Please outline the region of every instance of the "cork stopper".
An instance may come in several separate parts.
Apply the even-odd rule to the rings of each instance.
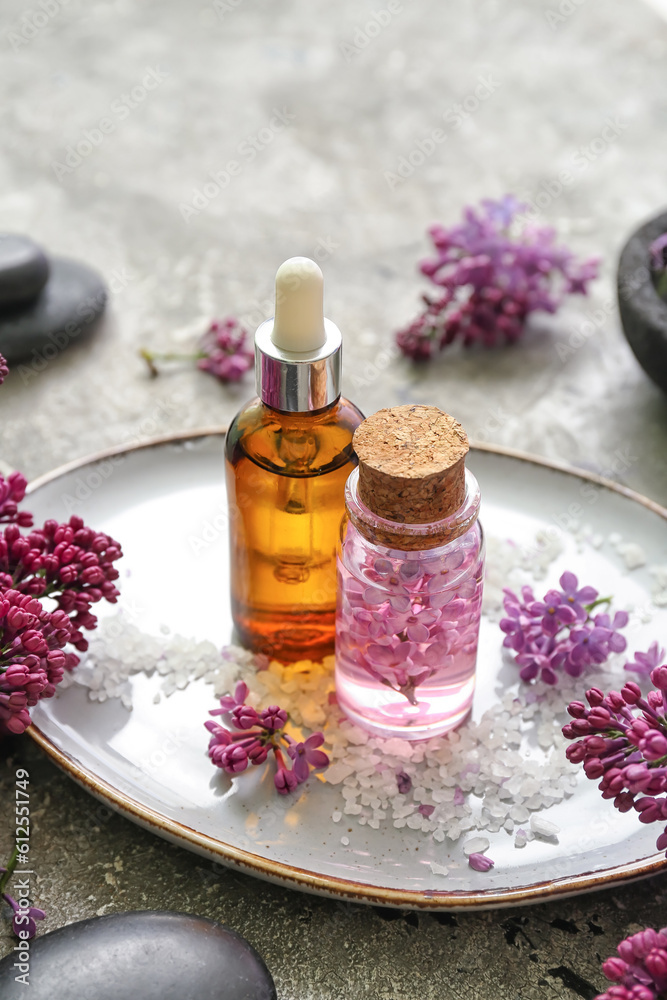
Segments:
[[[469,449],[467,436],[461,425],[449,415],[436,407],[421,405],[404,405],[382,409],[365,420],[355,431],[353,444],[359,460],[359,495],[366,507],[379,517],[399,523],[424,524],[440,521],[451,516],[463,505],[465,498],[465,457]]]

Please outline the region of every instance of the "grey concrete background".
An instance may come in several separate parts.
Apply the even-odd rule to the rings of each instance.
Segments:
[[[0,393],[0,463],[34,476],[72,458],[172,431],[225,423],[252,392],[251,382],[227,390],[205,375],[181,368],[150,381],[136,348],[185,349],[210,316],[235,313],[252,325],[269,314],[273,275],[280,261],[296,253],[319,257],[327,278],[327,312],[346,336],[346,392],[366,410],[411,400],[439,404],[460,419],[473,437],[520,448],[609,475],[667,504],[667,402],[635,363],[620,330],[612,286],[618,251],[632,228],[667,202],[667,29],[660,0],[629,5],[618,0],[490,0],[369,2],[327,4],[304,0],[224,0],[207,6],[166,0],[48,3],[1,0],[0,13],[0,229],[28,232],[52,251],[86,260],[105,274],[113,289],[108,314],[96,335],[45,364],[40,358],[13,372]],[[604,985],[598,964],[627,932],[664,921],[664,879],[519,911],[437,917],[376,911],[292,893],[211,866],[104,812],[53,768],[25,739],[12,744],[0,786],[5,804],[17,762],[32,772],[33,848],[40,904],[49,909],[49,929],[92,914],[135,908],[175,908],[217,917],[248,937],[268,961],[283,998],[390,998],[591,996]],[[453,222],[465,203],[511,191],[541,205],[541,214],[580,255],[601,254],[602,276],[588,299],[572,298],[556,317],[538,319],[519,348],[482,353],[451,350],[424,372],[397,358],[383,367],[394,330],[414,315],[423,286],[415,265],[428,249],[424,230],[432,221]],[[393,186],[385,177],[438,127],[447,136],[411,175]],[[225,188],[186,221],[183,206],[233,159],[240,167]],[[114,126],[71,170],[66,153],[107,118]],[[490,94],[459,125],[454,106],[472,96],[483,79]],[[0,819],[0,849],[10,851],[12,819],[6,807]],[[7,952],[13,943],[3,922],[0,943]],[[572,178],[560,191],[555,180],[564,169]],[[255,136],[260,147],[251,160],[246,143]],[[274,108],[288,121],[279,131]]]

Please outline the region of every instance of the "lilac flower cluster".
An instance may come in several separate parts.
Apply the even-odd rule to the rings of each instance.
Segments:
[[[667,663],[654,668],[649,676],[655,688],[644,697],[639,686],[633,681],[628,681],[620,692],[611,691],[606,697],[600,689],[592,688],[585,693],[588,706],[576,700],[567,707],[573,721],[563,726],[563,735],[575,742],[566,749],[567,758],[574,763],[582,763],[587,777],[593,780],[601,779],[598,786],[604,799],[611,799],[618,810],[625,813],[633,808],[638,812],[640,821],[646,823],[667,821]],[[667,850],[667,826],[655,844],[659,850]]]
[[[115,604],[119,592],[114,582],[119,575],[114,563],[123,555],[120,546],[108,535],[88,529],[80,517],[72,516],[66,525],[48,519],[42,527],[23,534],[20,529],[32,525],[32,515],[17,508],[25,493],[25,478],[15,472],[6,480],[0,475],[0,520],[7,524],[0,533],[0,732],[22,733],[30,723],[29,708],[42,698],[51,697],[65,670],[71,670],[80,660],[76,653],[64,650],[69,646],[81,652],[89,646],[81,631],[96,628],[97,620],[90,607],[103,599]],[[48,611],[41,602],[49,597],[55,606]]]
[[[21,473],[13,472],[5,479],[0,476],[0,523],[15,523],[22,527],[30,527],[33,522],[32,514],[26,511],[18,511],[18,505],[24,498],[27,485],[27,481]]]
[[[357,579],[347,571],[341,571],[339,617],[342,624],[337,641],[337,656],[357,665],[383,684],[400,693],[413,705],[418,704],[416,689],[436,674],[452,670],[458,661],[459,671],[464,660],[474,664],[477,647],[479,614],[482,597],[482,572],[472,572],[479,557],[477,550],[460,550],[420,561],[367,556],[363,564],[364,580]],[[458,587],[446,583],[453,577],[463,580]],[[346,541],[351,547],[356,544],[355,535],[349,535]]]
[[[617,947],[617,956],[612,956],[603,963],[602,968],[606,978],[617,985],[611,987],[604,993],[595,998],[595,1000],[659,1000],[667,996],[667,927],[657,931],[650,928],[639,932],[622,941]]]
[[[567,248],[556,245],[554,229],[526,223],[516,235],[510,230],[518,225],[518,217],[527,207],[510,194],[498,201],[483,200],[479,208],[466,207],[463,222],[448,228],[435,224],[429,231],[437,255],[420,263],[420,270],[442,291],[435,297],[424,295],[425,311],[397,335],[397,344],[404,354],[416,360],[427,360],[458,338],[467,346],[477,343],[489,347],[503,341],[514,342],[520,337],[529,314],[538,310],[555,313],[566,294],[587,294],[587,284],[598,275],[598,259],[592,259],[579,263]]]
[[[254,350],[247,342],[248,334],[236,318],[229,317],[225,319],[212,321],[208,329],[201,339],[199,349],[195,352],[186,353],[172,352],[154,352],[142,347],[139,353],[147,363],[152,376],[156,376],[160,373],[155,362],[162,361],[196,361],[198,368],[211,374],[224,383],[239,381],[254,364]]]
[[[202,339],[201,346],[204,356],[199,359],[198,365],[200,369],[208,372],[224,382],[238,381],[254,364],[254,350],[246,344],[248,333],[235,318],[229,317],[221,321],[213,321],[209,329]]]
[[[533,590],[527,586],[523,587],[520,599],[512,590],[504,589],[504,606],[507,617],[500,621],[500,628],[505,634],[503,645],[516,653],[516,662],[521,667],[520,676],[525,682],[539,677],[548,684],[557,684],[559,669],[574,677],[580,676],[589,665],[605,663],[610,653],[623,651],[628,643],[618,630],[627,624],[628,614],[619,610],[612,619],[608,614],[590,615],[596,604],[608,603],[607,599],[598,600],[598,592],[591,586],[579,587],[577,578],[572,572],[565,572],[559,579],[561,590],[550,589],[541,600],[536,600]]]
[[[6,359],[0,353],[0,386],[3,383],[9,372],[9,368],[7,364]]]
[[[242,682],[237,685],[234,695],[224,696],[220,701],[220,708],[210,711],[211,715],[225,715],[231,718],[234,728],[226,728],[217,722],[207,721],[205,726],[211,734],[208,751],[210,758],[214,764],[233,776],[246,770],[249,764],[260,765],[266,761],[269,753],[273,753],[277,768],[274,777],[274,784],[279,794],[288,794],[307,779],[311,769],[322,769],[328,766],[329,759],[326,753],[318,748],[325,742],[322,732],[315,732],[304,741],[298,742],[283,731],[289,718],[287,712],[275,704],[259,712],[245,703],[248,693],[248,686]],[[291,769],[286,763],[284,749],[292,762]]]

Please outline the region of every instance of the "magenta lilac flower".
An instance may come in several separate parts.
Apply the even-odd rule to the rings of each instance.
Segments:
[[[567,571],[560,578],[561,591],[554,589],[547,591],[542,600],[536,600],[533,590],[525,585],[522,589],[520,597],[508,588],[504,590],[504,607],[507,617],[500,620],[500,628],[505,633],[504,646],[513,651],[523,680],[530,681],[538,677],[548,684],[557,684],[559,670],[577,678],[591,665],[604,663],[612,652],[622,652],[626,647],[626,640],[618,631],[627,625],[628,614],[619,610],[612,618],[607,614],[591,614],[597,604],[609,602],[598,600],[598,592],[590,586],[579,588],[576,576]]]
[[[139,352],[148,365],[151,375],[155,377],[160,373],[155,362],[167,361],[196,362],[198,368],[211,374],[224,383],[239,381],[254,365],[254,352],[252,344],[248,344],[248,332],[244,329],[236,318],[230,317],[225,319],[212,321],[208,329],[201,339],[198,350],[186,353],[174,352],[156,352],[143,348]]]
[[[66,669],[70,671],[80,660],[67,646],[83,652],[88,646],[81,630],[94,628],[98,620],[90,613],[91,605],[103,599],[114,603],[119,593],[113,581],[120,575],[114,565],[122,554],[120,546],[108,536],[86,527],[81,518],[73,516],[66,525],[49,519],[41,528],[22,533],[21,529],[32,526],[33,516],[17,507],[25,496],[26,480],[20,473],[13,473],[6,479],[0,477],[0,520],[5,526],[0,532],[0,732],[22,733],[30,723],[29,709],[41,698],[52,696]],[[42,598],[50,598],[56,607],[49,611],[41,603]]]
[[[2,384],[9,373],[9,368],[5,358],[0,353],[0,386]]]
[[[14,932],[18,937],[20,932],[27,933],[28,939],[34,938],[36,931],[36,921],[45,919],[46,915],[45,911],[36,907],[21,905],[8,894],[4,892],[3,897],[9,904],[13,911],[12,926]]]
[[[6,479],[0,474],[0,523],[15,523],[22,527],[30,527],[34,521],[32,515],[27,511],[18,511],[18,505],[24,498],[27,485],[27,481],[21,473],[13,472]]]
[[[397,344],[404,354],[416,360],[427,360],[458,338],[466,347],[476,343],[491,347],[500,342],[514,342],[520,338],[529,315],[536,310],[555,312],[567,294],[586,294],[588,284],[598,274],[598,259],[590,259],[580,263],[568,249],[555,243],[555,230],[530,223],[519,225],[519,217],[527,207],[510,194],[498,201],[483,200],[479,208],[467,207],[462,222],[448,228],[435,224],[429,231],[437,256],[421,262],[420,269],[439,289],[438,294],[423,296],[425,308],[422,314],[397,334]]]
[[[247,344],[248,333],[235,318],[229,317],[220,321],[213,321],[209,329],[202,339],[201,348],[204,356],[199,358],[198,365],[200,369],[208,372],[224,382],[238,381],[250,369],[254,366],[254,349]]]
[[[644,697],[638,684],[629,680],[620,692],[611,691],[606,697],[600,689],[592,688],[586,692],[587,705],[577,700],[567,707],[572,720],[563,729],[563,734],[574,742],[566,750],[569,761],[582,764],[588,778],[601,781],[598,786],[604,799],[611,799],[618,810],[624,812],[634,809],[643,823],[667,822],[667,665],[659,665],[652,670],[649,676],[655,688]],[[658,850],[667,850],[667,826],[656,842]]]
[[[494,866],[494,862],[488,857],[480,853],[471,853],[468,857],[469,866],[477,871],[485,872]]]
[[[279,794],[288,794],[307,779],[311,770],[321,770],[329,765],[329,757],[320,748],[324,741],[323,733],[317,731],[302,741],[297,741],[284,731],[288,721],[288,713],[275,704],[259,712],[245,703],[248,693],[247,685],[242,682],[237,685],[233,696],[224,696],[220,701],[220,708],[209,712],[213,716],[228,715],[234,727],[227,728],[218,722],[206,721],[205,726],[211,734],[208,751],[211,762],[233,776],[245,771],[249,765],[262,765],[272,752],[276,765],[274,784]],[[290,767],[283,751],[292,762]]]
[[[601,965],[606,978],[616,985],[611,987],[604,993],[599,995],[595,1000],[663,1000],[667,995],[667,928],[656,930],[648,928],[621,941],[617,949],[617,956],[610,957]]]

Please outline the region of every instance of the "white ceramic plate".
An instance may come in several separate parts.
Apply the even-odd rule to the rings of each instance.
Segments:
[[[330,822],[340,790],[320,783],[294,800],[276,797],[256,772],[232,783],[212,767],[205,754],[207,736],[202,724],[214,702],[211,687],[200,681],[154,704],[160,677],[141,674],[133,676],[133,712],[128,712],[117,699],[94,705],[76,684],[35,708],[31,734],[56,763],[89,791],[132,820],[191,850],[271,881],[322,894],[393,906],[433,908],[488,908],[547,899],[640,878],[667,869],[667,860],[655,852],[656,826],[641,826],[634,813],[620,815],[582,775],[573,797],[541,814],[562,828],[557,842],[535,841],[522,851],[514,848],[512,838],[501,833],[492,846],[495,868],[483,875],[465,865],[445,879],[432,873],[429,862],[447,863],[447,847],[413,831],[353,826],[346,847],[340,842],[346,824]],[[121,540],[130,576],[122,576],[122,601],[142,629],[156,633],[164,622],[181,634],[225,644],[232,634],[228,595],[228,555],[221,431],[213,431],[103,456],[59,470],[32,485],[30,504],[39,519],[80,513],[89,524]],[[475,448],[468,461],[483,490],[483,521],[487,534],[531,544],[539,527],[562,525],[574,514],[606,537],[616,531],[642,546],[653,563],[667,563],[667,511],[628,491],[516,454]],[[618,607],[651,605],[651,576],[646,567],[628,573],[612,545],[578,550],[572,533],[562,533],[566,550],[551,569],[550,584],[567,566],[585,581],[615,594]],[[497,625],[483,619],[474,717],[478,718],[502,694],[500,634]],[[652,624],[633,628],[631,648],[645,648],[653,637],[667,638],[667,609],[653,609]],[[164,765],[147,768],[141,761],[164,759]],[[206,539],[206,547],[192,545],[192,538]],[[460,844],[449,855],[461,862]]]

